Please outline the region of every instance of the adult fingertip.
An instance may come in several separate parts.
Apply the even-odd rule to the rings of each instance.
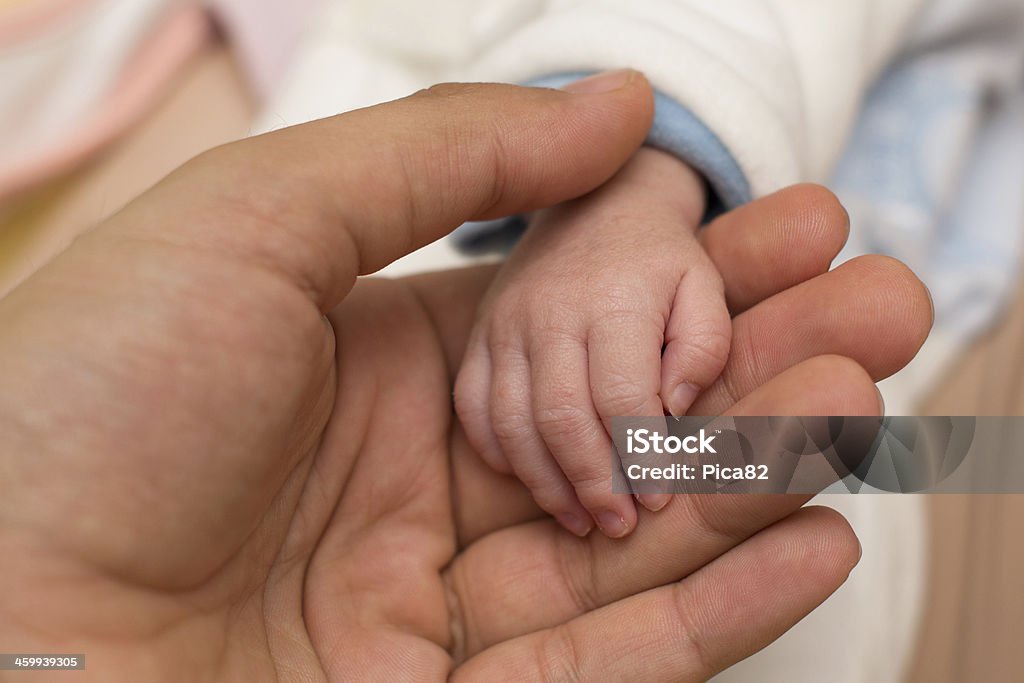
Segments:
[[[934,309],[930,292],[926,286],[910,267],[895,258],[881,255],[872,254],[857,257],[843,264],[840,268],[850,271],[851,279],[870,284],[871,290],[876,293],[875,298],[878,316],[890,320],[896,329],[901,330],[902,334],[892,335],[888,341],[897,352],[891,354],[890,362],[877,369],[876,379],[881,379],[899,370],[915,356],[929,335],[934,322]]]
[[[934,304],[930,290],[911,268],[901,261],[890,257],[880,256],[881,261],[888,267],[893,274],[893,278],[903,282],[907,299],[906,311],[908,328],[917,334],[911,339],[914,343],[913,350],[915,354],[928,336],[934,323]]]
[[[788,200],[796,207],[795,222],[791,231],[801,234],[798,242],[792,242],[806,247],[808,253],[805,257],[805,264],[808,268],[807,275],[809,276],[826,271],[848,241],[850,229],[850,215],[836,194],[826,186],[810,183],[803,183],[788,188]]]
[[[767,415],[813,415],[878,416],[878,399],[873,377],[856,361],[844,356],[827,354],[810,358],[782,371],[770,381],[739,400],[726,414]]]
[[[607,182],[642,145],[653,122],[653,92],[646,78],[638,71],[627,69],[597,74],[560,89],[482,83],[437,85],[409,99],[430,99],[432,111],[464,107],[472,120],[458,127],[458,134],[453,137],[456,150],[447,157],[479,160],[494,180],[484,194],[484,201],[477,204],[472,215],[459,215],[458,220],[485,220],[546,207],[580,196]],[[456,166],[450,169],[464,186],[481,183],[489,175]],[[460,113],[456,111],[444,117],[448,129],[454,128]]]
[[[845,356],[826,354],[809,359],[794,368],[803,372],[808,381],[819,382],[818,388],[821,393],[815,397],[814,392],[809,392],[808,410],[805,414],[817,414],[863,416],[872,416],[879,415],[878,388],[869,372],[856,361]],[[828,385],[820,384],[820,378],[828,378]]]
[[[848,576],[857,565],[862,557],[863,549],[855,531],[847,519],[837,510],[824,506],[808,506],[796,513],[804,520],[816,526],[817,532],[812,536],[815,546],[813,550],[815,556],[832,561],[823,563],[823,568],[830,574],[832,568]]]
[[[641,73],[633,69],[626,68],[600,72],[583,78],[562,86],[561,90],[577,94],[605,94],[628,86],[635,80],[644,78]]]
[[[846,242],[849,234],[849,215],[835,194],[823,185],[805,183],[787,187],[754,201],[716,219],[701,235],[702,242],[727,283],[726,292],[730,306],[735,313],[744,310],[772,295],[826,272]]]
[[[569,108],[563,116],[578,119],[579,135],[596,134],[602,138],[596,148],[609,158],[620,158],[624,161],[632,156],[643,143],[648,134],[654,118],[654,92],[645,75],[639,71],[627,68],[597,73],[561,87],[562,103]],[[615,165],[614,172],[619,170],[620,162]]]
[[[801,183],[782,190],[787,196],[787,200],[793,203],[802,222],[807,223],[806,232],[818,237],[823,247],[827,247],[834,259],[849,238],[850,218],[848,211],[834,192],[825,186],[813,183]]]

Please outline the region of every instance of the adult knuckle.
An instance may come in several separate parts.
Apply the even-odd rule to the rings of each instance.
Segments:
[[[510,184],[509,170],[512,163],[513,155],[507,147],[505,129],[494,123],[489,130],[487,150],[490,158],[491,178],[488,191],[483,193],[483,198],[477,209],[477,215],[486,215],[493,209],[500,205],[508,193]]]
[[[756,386],[761,378],[761,368],[769,368],[773,366],[766,359],[762,359],[760,353],[761,345],[760,340],[755,337],[753,329],[748,326],[735,326],[734,333],[729,352],[730,358],[719,376],[721,385],[725,391],[730,405],[734,404],[747,394],[751,386]]]
[[[446,82],[437,84],[421,90],[416,94],[420,96],[441,99],[448,99],[462,97],[479,93],[483,88],[483,84],[475,83]]]
[[[597,580],[595,569],[596,564],[591,545],[571,536],[560,534],[556,537],[558,545],[556,551],[559,573],[571,604],[579,615],[597,609],[602,604],[598,597]]]
[[[711,654],[694,605],[695,601],[691,591],[684,583],[675,583],[671,591],[670,608],[672,612],[672,617],[677,624],[677,632],[679,636],[682,660],[690,663],[688,669],[703,672],[707,675],[717,670],[716,664]]]
[[[728,497],[716,496],[691,496],[687,500],[686,510],[690,527],[730,548],[745,540],[749,534],[736,522],[736,518],[744,519],[743,515],[736,515],[734,506],[724,505]]]
[[[537,679],[543,683],[581,683],[586,680],[583,671],[580,648],[572,628],[567,623],[551,628],[540,636],[536,651]]]

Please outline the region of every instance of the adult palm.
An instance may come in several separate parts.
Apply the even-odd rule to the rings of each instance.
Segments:
[[[446,86],[394,103],[222,148],[183,167],[105,224],[90,232],[0,301],[0,430],[3,434],[0,509],[0,639],[10,651],[85,651],[88,672],[100,679],[240,679],[421,680],[444,677],[701,678],[765,645],[836,588],[856,561],[856,541],[838,515],[813,508],[787,517],[803,501],[793,497],[692,497],[642,519],[637,532],[626,541],[572,538],[541,517],[519,486],[484,469],[451,422],[451,379],[473,311],[491,271],[474,269],[398,282],[354,280],[469,219],[527,210],[583,194],[608,179],[641,142],[650,119],[651,93],[642,78],[627,73],[612,91],[571,93],[492,86]],[[737,345],[728,371],[697,407],[704,411],[864,413],[878,410],[872,381],[912,357],[928,325],[928,299],[910,273],[890,261],[863,260],[820,277],[846,229],[830,198],[805,188],[751,205],[708,229],[704,241],[729,282]],[[849,306],[844,322],[818,312],[825,297]],[[854,341],[881,330],[901,330],[868,351]],[[781,323],[798,322],[802,337],[788,341],[774,332]],[[852,297],[849,284],[867,275],[870,284]],[[770,277],[758,264],[777,253]],[[794,238],[818,246],[796,253]]]

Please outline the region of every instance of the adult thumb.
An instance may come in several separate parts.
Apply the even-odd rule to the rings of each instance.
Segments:
[[[558,90],[491,84],[446,84],[423,90],[407,98],[230,144],[202,155],[174,173],[120,214],[111,229],[150,230],[193,246],[204,246],[269,265],[308,291],[322,310],[329,310],[344,297],[358,275],[373,272],[413,250],[435,240],[467,220],[490,218],[547,206],[585,193],[609,179],[642,142],[651,124],[653,97],[647,80],[635,70],[602,73]],[[152,207],[176,207],[159,216]]]

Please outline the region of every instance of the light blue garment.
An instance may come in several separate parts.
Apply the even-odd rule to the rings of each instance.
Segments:
[[[920,385],[903,390],[914,399],[952,356],[995,319],[1015,289],[1024,228],[1024,88],[1009,91],[987,76],[978,53],[948,51],[922,54],[894,65],[873,87],[831,184],[851,214],[851,235],[839,261],[864,253],[884,253],[907,263],[931,290],[935,308],[934,346],[943,349],[942,355],[929,354],[927,345],[916,364],[929,363],[928,372],[907,373]]]

